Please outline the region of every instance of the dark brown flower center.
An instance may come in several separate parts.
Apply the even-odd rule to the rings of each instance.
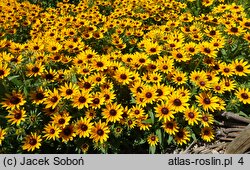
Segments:
[[[13,104],[17,104],[21,102],[20,98],[19,98],[16,96],[12,96],[10,99],[10,103]]]
[[[250,26],[250,22],[245,22],[245,24],[244,25],[248,27]]]
[[[177,77],[177,81],[182,81],[182,77]]]
[[[99,104],[100,102],[101,101],[97,98],[93,99],[93,101],[94,104]]]
[[[80,97],[79,97],[78,101],[81,103],[85,103],[86,102],[86,98],[82,96]]]
[[[229,87],[230,86],[230,82],[226,81],[228,82],[225,82],[225,86]]]
[[[212,44],[216,47],[218,47],[220,45],[217,43]]]
[[[208,121],[208,117],[207,116],[203,116],[202,119],[203,121],[207,122]]]
[[[9,61],[14,62],[18,62],[17,58],[13,58]]]
[[[201,81],[200,84],[201,86],[205,86],[207,84],[203,81]]]
[[[240,65],[238,65],[237,64],[236,69],[238,72],[243,72],[244,68]]]
[[[66,136],[70,136],[72,134],[72,130],[68,127],[67,127],[63,129],[63,134]]]
[[[37,144],[37,140],[33,138],[32,138],[29,140],[29,144],[33,146]]]
[[[174,125],[174,124],[170,122],[168,123],[167,123],[166,127],[169,129],[173,129]]]
[[[212,30],[211,32],[210,30],[210,35],[215,35],[216,33],[216,31]]]
[[[173,103],[175,106],[181,106],[182,104],[181,100],[179,99],[175,99]]]
[[[249,97],[247,93],[242,93],[241,96],[243,99],[248,99]]]
[[[192,47],[190,47],[189,50],[190,52],[194,52],[196,50]]]
[[[204,48],[204,52],[209,53],[212,51],[208,48]]]
[[[145,96],[148,98],[151,98],[152,97],[152,93],[151,92],[147,92]]]
[[[35,67],[32,68],[32,72],[35,73],[37,73],[39,70],[39,68],[35,66]]]
[[[156,94],[157,92],[157,96],[162,96],[163,95],[163,91],[161,89],[157,89]]]
[[[127,75],[126,74],[122,74],[121,73],[120,78],[124,80],[127,79]]]
[[[139,110],[135,110],[134,113],[137,115],[139,115],[140,111]]]
[[[208,130],[204,130],[203,134],[204,132],[204,135],[209,135],[210,133],[210,131]]]
[[[50,74],[46,74],[45,78],[48,80],[52,80],[54,77],[54,75],[53,75],[49,73]]]
[[[19,119],[22,117],[22,114],[19,112],[14,114],[14,118],[18,120]]]
[[[194,118],[195,116],[193,112],[189,112],[188,115],[189,118]]]
[[[133,122],[132,120],[128,120],[128,124],[130,125],[134,123]]]
[[[157,51],[156,48],[151,48],[150,51],[151,52],[153,53]]]
[[[97,133],[99,136],[103,136],[104,135],[104,131],[102,129],[98,129],[97,132]]]
[[[54,134],[55,132],[55,130],[54,129],[50,129],[50,134]]]
[[[151,141],[155,141],[156,139],[156,137],[155,136],[151,136],[151,139],[150,137]]]
[[[175,56],[178,58],[183,58],[183,55],[179,53]]]
[[[105,99],[106,100],[110,99],[110,95],[106,94],[104,95]]]
[[[44,98],[44,94],[40,92],[39,91],[36,95],[36,99],[41,100]]]
[[[212,76],[211,75],[207,75],[207,78],[210,82],[212,80]]]
[[[156,65],[152,64],[150,66],[151,69],[156,69]]]
[[[140,64],[141,63],[145,63],[145,59],[144,58],[140,58],[142,59],[139,59]]]
[[[56,48],[55,46],[51,48],[53,51],[57,50],[57,46]]]
[[[2,70],[0,70],[0,76],[3,76],[5,72]]]
[[[168,68],[167,64],[166,66],[165,64],[162,68],[165,70],[169,69]]]
[[[215,89],[217,90],[221,90],[221,87],[220,86],[216,86]]]
[[[34,50],[38,50],[39,48],[39,46],[34,46],[33,48]]]
[[[81,125],[81,130],[84,131],[86,131],[88,128],[88,126],[84,124]]]
[[[117,113],[118,112],[114,109],[111,109],[109,112],[111,116],[115,116]]]
[[[84,87],[86,89],[87,89],[91,88],[91,84],[88,82],[84,82],[83,88]]]
[[[71,95],[73,92],[73,90],[71,89],[67,89],[66,92],[67,95]]]
[[[209,98],[204,98],[203,100],[205,104],[210,104],[211,102]]]
[[[121,128],[116,128],[116,132],[121,132]]]
[[[230,72],[229,68],[224,68],[224,72],[226,73]]]
[[[57,96],[53,96],[50,101],[54,103],[58,101],[58,97]]]
[[[77,62],[78,64],[82,64],[83,62],[83,60],[78,60]]]
[[[102,80],[100,77],[96,77],[96,81],[99,82]]]
[[[97,62],[97,66],[99,67],[103,67],[105,65],[101,62]]]
[[[229,30],[231,30],[231,32],[236,33],[238,32],[238,28],[237,27],[233,27]]]
[[[184,136],[184,132],[180,131],[178,132],[176,133],[178,134],[176,134],[178,138],[183,138]]]
[[[165,115],[167,115],[169,112],[168,108],[165,108],[165,107],[161,109],[161,113]]]
[[[64,124],[66,122],[64,118],[60,118],[58,122],[60,124]]]

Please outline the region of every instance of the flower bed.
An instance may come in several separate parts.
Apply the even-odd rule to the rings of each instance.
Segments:
[[[212,142],[216,140],[214,133],[214,122],[219,121],[219,117],[223,111],[230,111],[248,117],[250,100],[249,82],[250,74],[249,58],[250,54],[250,13],[248,9],[250,5],[247,1],[213,0],[189,0],[185,1],[177,0],[121,0],[43,1],[3,0],[0,5],[0,153],[163,153],[168,148],[184,148],[194,140]]]

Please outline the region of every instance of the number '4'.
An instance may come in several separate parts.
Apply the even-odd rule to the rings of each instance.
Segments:
[[[243,165],[244,164],[243,157],[241,157],[238,162],[239,164]]]

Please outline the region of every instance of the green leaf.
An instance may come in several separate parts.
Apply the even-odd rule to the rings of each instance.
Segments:
[[[159,139],[159,143],[162,144],[162,134],[161,129],[157,129],[156,131],[156,135],[157,135]]]
[[[193,132],[191,135],[191,136],[193,140],[197,140],[196,136]]]
[[[24,93],[25,97],[28,97],[29,93],[26,86],[24,86]]]
[[[173,136],[169,135],[169,137],[167,141],[168,145],[172,143],[171,142],[173,141]]]
[[[9,81],[10,81],[17,78],[18,77],[20,76],[18,75],[13,75],[15,76],[11,76],[7,77]]]
[[[133,97],[131,97],[130,103],[132,104],[136,104],[135,98]],[[131,96],[132,96],[132,95],[131,94]]]
[[[225,55],[226,57],[227,53],[225,49],[222,49],[221,52],[224,57]]]
[[[238,113],[239,115],[245,117],[249,117],[247,114],[241,111]]]
[[[74,73],[71,79],[73,83],[77,83],[77,79],[75,74]]]
[[[149,153],[151,154],[155,154],[156,148],[156,146],[149,146]]]
[[[142,123],[148,124],[152,124],[152,119],[150,118],[151,119],[143,120]]]
[[[8,80],[15,84],[16,86],[20,86],[24,83],[22,81],[17,79],[19,76],[20,75],[14,75],[16,76],[12,76],[8,77]]]
[[[149,112],[152,124],[154,124],[154,114],[152,110],[149,111]]]

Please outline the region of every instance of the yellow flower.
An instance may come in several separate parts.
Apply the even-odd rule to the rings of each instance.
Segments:
[[[187,129],[183,128],[181,130],[180,128],[176,134],[175,133],[174,139],[178,145],[180,145],[187,144],[188,141],[190,141],[190,137],[191,137],[190,133]]]
[[[75,125],[75,129],[77,136],[78,134],[80,138],[90,137],[89,136],[91,132],[92,127],[93,129],[93,123],[89,122],[91,121],[91,119],[87,119],[85,116],[84,120],[82,116],[81,119],[76,122]]]
[[[212,96],[212,94],[210,93],[201,93],[197,96],[195,96],[197,100],[199,106],[202,106],[205,111],[211,110],[213,113],[217,108],[219,106],[217,102],[219,101],[218,97],[216,96]]]
[[[201,119],[201,123],[203,127],[208,127],[212,124],[214,123],[214,118],[212,114],[206,113],[202,113]]]
[[[38,149],[40,148],[42,139],[41,140],[41,135],[37,135],[37,133],[31,133],[31,134],[26,136],[24,140],[24,143],[22,147],[23,150],[32,151],[36,150],[34,149]]]
[[[187,122],[188,120],[188,124],[192,126],[196,125],[195,124],[197,125],[199,123],[197,122],[201,120],[201,116],[199,111],[198,108],[193,107],[195,106],[190,106],[192,107],[187,109],[184,111],[184,117]]]
[[[50,108],[54,109],[58,104],[61,99],[61,98],[57,89],[52,90],[54,91],[48,90],[45,95],[46,97],[46,98],[44,101],[45,106],[46,104],[45,108]]]
[[[62,142],[68,143],[66,142],[71,141],[73,140],[73,139],[76,135],[75,130],[73,125],[69,125],[65,127],[64,127],[61,132],[60,135],[61,139],[62,137]]]
[[[3,78],[8,76],[10,73],[10,67],[9,69],[7,64],[2,64],[4,63],[0,62],[0,79],[4,79]]]
[[[114,122],[119,122],[122,118],[123,109],[121,105],[116,103],[114,103],[106,105],[106,108],[102,110],[103,118],[106,119],[107,122],[111,122],[116,123]]]
[[[102,123],[100,119],[99,122],[95,122],[95,124],[91,131],[90,136],[91,134],[90,138],[93,139],[94,142],[100,142],[101,144],[107,141],[109,137],[108,135],[110,132],[110,130],[108,126],[107,127],[107,123],[103,122]]]
[[[201,137],[204,141],[209,142],[211,142],[214,138],[214,132],[212,128],[210,127],[203,127],[201,130]]]
[[[172,94],[169,98],[169,104],[173,105],[172,106],[172,109],[177,112],[183,112],[189,105],[188,100],[189,102],[189,97],[187,96],[183,96],[176,92]]]
[[[55,140],[59,138],[59,133],[60,135],[61,130],[57,125],[52,123],[53,124],[49,124],[44,127],[44,129],[43,133],[44,133],[46,134],[42,137],[46,138],[46,140]]]
[[[4,140],[6,134],[6,130],[1,128],[0,126],[0,147],[2,144],[3,139]]]
[[[3,102],[1,102],[1,103],[3,107],[6,107],[6,109],[15,110],[13,109],[18,109],[26,103],[26,100],[24,100],[23,95],[23,94],[19,92],[14,91],[10,94],[6,94],[6,99],[5,97]]]
[[[147,137],[147,141],[150,146],[156,146],[158,144],[159,140],[158,136],[154,135],[155,134],[151,134]]]
[[[79,92],[79,88],[76,84],[72,84],[71,82],[69,83],[65,83],[65,85],[60,87],[59,90],[61,93],[60,93],[62,97],[64,97],[66,99],[71,99],[75,94]]]
[[[73,99],[71,99],[73,103],[72,104],[73,107],[77,107],[75,108],[81,109],[85,107],[86,108],[90,107],[89,106],[92,102],[91,103],[92,98],[87,91],[81,90],[83,91],[79,91],[81,92],[75,94],[72,98]]]
[[[236,95],[236,96],[239,100],[241,102],[245,104],[250,104],[250,90],[247,88],[239,88],[235,95]]]
[[[163,120],[163,122],[169,121],[174,118],[175,111],[172,109],[172,105],[171,105],[168,103],[161,103],[163,104],[159,104],[153,109],[155,109],[155,113],[156,113],[155,117],[159,118],[160,121]]]
[[[236,60],[232,62],[232,66],[234,69],[235,75],[242,76],[247,76],[247,74],[250,74],[250,64],[248,64],[248,62],[243,60],[243,59],[240,60],[236,59]]]
[[[9,111],[9,114],[5,117],[9,119],[8,122],[11,122],[12,126],[14,124],[16,124],[17,126],[20,125],[21,122],[25,121],[25,117],[27,116],[26,113],[26,111],[22,109],[17,109]]]
[[[167,134],[171,135],[175,135],[179,128],[176,121],[174,119],[169,121],[164,122],[162,126],[161,126],[165,131]]]

